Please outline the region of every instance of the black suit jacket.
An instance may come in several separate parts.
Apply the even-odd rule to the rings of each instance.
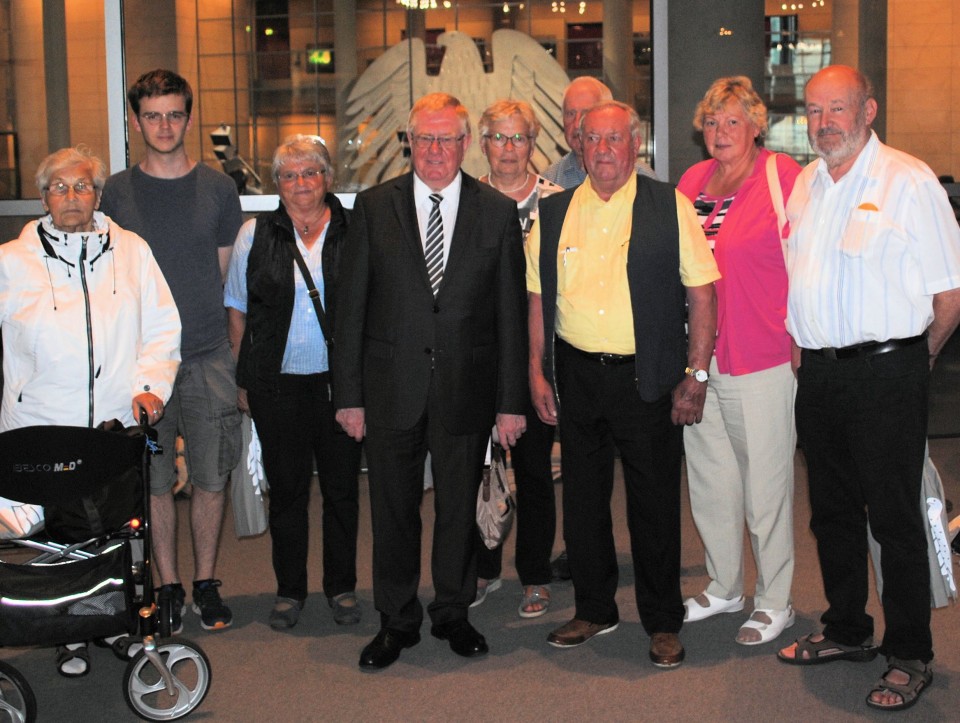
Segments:
[[[435,300],[428,279],[414,202],[412,172],[358,194],[343,253],[337,304],[333,373],[335,408],[365,407],[367,423],[399,430],[413,428],[425,410],[432,375],[437,389],[442,425],[452,434],[483,432],[492,426],[496,413],[524,414],[528,402],[525,267],[516,203],[464,173],[456,223],[441,286]]]

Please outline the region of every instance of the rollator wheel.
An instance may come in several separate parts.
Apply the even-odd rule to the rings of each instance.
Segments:
[[[128,664],[124,678],[124,698],[131,709],[144,720],[159,721],[172,721],[186,716],[200,705],[209,690],[212,678],[212,673],[209,661],[202,649],[195,643],[179,637],[158,644],[156,651],[172,674],[175,689],[173,693],[168,692],[161,673],[141,649]]]
[[[33,723],[36,719],[37,708],[34,694],[30,686],[20,672],[11,665],[0,660],[0,723]]]

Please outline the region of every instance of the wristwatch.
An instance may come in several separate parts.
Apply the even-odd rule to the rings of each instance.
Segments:
[[[709,378],[709,375],[707,371],[702,369],[697,369],[689,367],[685,367],[685,375],[692,377],[697,381],[703,383],[707,382]]]

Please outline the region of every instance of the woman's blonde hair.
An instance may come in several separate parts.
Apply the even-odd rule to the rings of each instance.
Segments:
[[[761,138],[767,133],[768,125],[767,108],[753,87],[749,78],[745,76],[732,76],[716,79],[697,106],[693,121],[693,126],[702,133],[704,120],[706,116],[722,111],[730,100],[734,100],[739,103],[746,117],[759,129]]]

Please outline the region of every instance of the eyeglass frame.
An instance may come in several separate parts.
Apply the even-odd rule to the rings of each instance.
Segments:
[[[321,178],[327,175],[329,169],[321,168],[309,168],[299,172],[293,171],[285,171],[277,173],[277,182],[291,184],[301,179],[305,182],[312,182]]]
[[[411,136],[411,146],[423,150],[429,150],[436,143],[441,150],[446,151],[451,151],[461,142],[467,137],[467,133],[456,136],[437,136],[418,134]]]
[[[160,126],[165,119],[171,126],[183,124],[190,118],[190,114],[182,110],[174,110],[163,113],[156,111],[145,111],[138,114],[138,119],[145,121],[152,126]]]
[[[43,188],[44,193],[48,193],[55,196],[64,197],[68,195],[71,189],[76,196],[85,196],[99,192],[101,189],[97,187],[95,183],[81,180],[71,184],[60,181],[48,185]],[[64,190],[54,190],[61,187]]]
[[[514,149],[524,148],[528,147],[535,136],[527,134],[517,133],[510,135],[497,132],[492,134],[485,134],[481,136],[497,148],[505,148],[508,141]],[[497,137],[502,138],[502,142],[498,142]],[[524,140],[520,143],[516,142],[522,138]]]

